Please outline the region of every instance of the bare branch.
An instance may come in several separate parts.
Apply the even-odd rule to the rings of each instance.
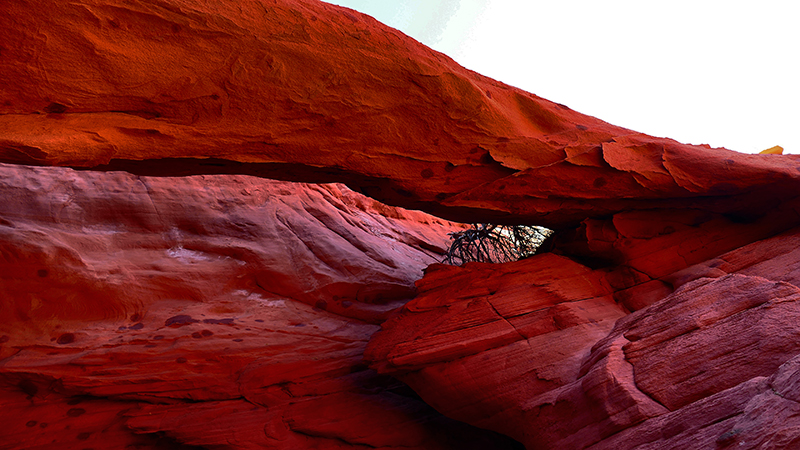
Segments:
[[[514,261],[534,255],[540,246],[553,232],[547,228],[523,225],[510,226],[489,224],[473,224],[471,228],[460,232],[449,233],[453,243],[443,259],[443,263],[454,265],[462,265],[468,262],[481,262],[498,263]]]

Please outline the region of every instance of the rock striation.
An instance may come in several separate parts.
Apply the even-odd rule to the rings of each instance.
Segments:
[[[362,14],[314,0],[285,0],[241,2],[174,0],[68,2],[9,0],[0,3],[0,282],[0,441],[4,448],[276,448],[573,449],[800,448],[800,199],[800,158],[790,155],[748,155],[648,136],[610,124],[475,73]],[[438,265],[451,233],[464,226],[447,220],[545,225],[556,230],[551,250],[511,264]]]
[[[241,173],[300,181],[340,181],[383,202],[425,210],[464,222],[487,220],[534,223],[554,228],[573,226],[586,218],[655,207],[686,207],[751,215],[761,213],[782,198],[791,197],[800,174],[796,159],[744,155],[647,136],[602,121],[467,70],[446,57],[363,14],[317,1],[286,0],[240,4],[178,0],[135,2],[89,0],[78,3],[9,0],[0,9],[4,66],[0,76],[0,162],[129,170],[140,174]]]
[[[800,405],[785,398],[797,395],[790,383],[777,388],[776,380],[799,378],[798,280],[796,247],[800,229],[744,246],[656,281],[658,288],[647,287],[653,280],[637,286],[648,297],[660,297],[657,301],[630,314],[615,299],[619,294],[610,280],[617,277],[606,269],[592,270],[550,253],[499,267],[473,263],[462,268],[436,267],[419,283],[420,293],[374,335],[365,355],[379,372],[393,374],[413,387],[425,400],[450,417],[502,432],[535,449],[564,448],[713,448],[717,443],[748,448],[792,448],[800,443],[797,425],[792,421],[778,423],[767,417],[797,414]],[[446,280],[461,280],[461,289],[448,288]]]
[[[110,448],[191,446],[237,448],[510,448],[510,441],[441,416],[400,383],[367,368],[361,360],[365,345],[386,315],[413,295],[423,267],[439,259],[449,232],[461,227],[421,213],[388,207],[337,185],[309,185],[265,180],[244,176],[200,176],[184,178],[146,178],[118,172],[79,172],[69,169],[2,165],[0,171],[2,267],[0,278],[3,320],[0,324],[0,393],[3,448]]]

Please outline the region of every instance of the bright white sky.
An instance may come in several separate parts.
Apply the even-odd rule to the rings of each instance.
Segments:
[[[660,1],[626,0],[328,0],[333,3],[361,11],[443,53],[472,70],[611,123],[651,135],[672,138],[684,143],[705,144],[753,154],[778,144],[788,153],[800,153],[800,4],[795,0],[682,0]]]

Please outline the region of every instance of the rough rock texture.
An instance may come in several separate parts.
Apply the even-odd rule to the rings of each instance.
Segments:
[[[1,165],[0,170],[0,255],[0,306],[4,314],[0,327],[0,437],[2,448],[64,448],[192,445],[231,448],[509,448],[504,438],[443,418],[398,382],[369,370],[361,361],[365,344],[385,315],[411,296],[424,266],[439,259],[449,232],[460,227],[424,214],[387,207],[336,185],[319,186],[270,181],[244,176],[201,176],[185,178],[146,178],[123,173],[78,172],[68,169]]]
[[[391,308],[391,301],[412,297],[415,283],[428,263],[434,262],[447,245],[447,233],[456,226],[424,214],[387,207],[335,185],[321,186],[262,181],[251,177],[144,178],[123,173],[96,173],[3,165],[1,175],[4,261],[9,267],[2,273],[4,300],[22,323],[52,318],[60,320],[119,319],[138,314],[152,301],[173,298],[210,299],[233,292],[245,298],[252,292],[274,297],[289,297],[344,316],[380,324],[380,315]],[[64,290],[81,289],[81,299],[54,301]],[[205,276],[215,272],[225,283]]]
[[[465,423],[509,435],[531,449],[800,448],[800,415],[800,158],[790,155],[745,155],[648,136],[614,126],[461,68],[450,59],[359,13],[312,0],[283,0],[240,2],[181,0],[64,2],[5,0],[0,7],[0,162],[15,164],[0,167],[0,440],[6,448],[134,448],[512,448],[517,443]],[[457,224],[380,205],[337,186],[296,185],[242,176],[313,182],[342,182],[376,199],[467,222],[529,223],[557,228],[552,252],[504,265],[431,266]],[[85,171],[28,166],[71,166]]]
[[[0,81],[0,162],[122,168],[142,173],[247,173],[309,181],[341,180],[371,196],[402,206],[422,207],[464,222],[474,221],[477,213],[498,220],[562,227],[617,211],[662,206],[701,207],[719,212],[761,213],[781,198],[794,195],[800,165],[795,158],[744,155],[647,136],[617,127],[464,69],[450,59],[365,15],[313,0],[291,0],[243,2],[177,0],[132,2],[100,0],[76,2],[7,0],[0,7],[3,67]]]
[[[777,236],[752,243],[657,279],[620,291],[619,267],[592,270],[551,253],[515,263],[496,266],[473,263],[461,268],[436,266],[418,285],[420,294],[387,322],[371,341],[365,354],[379,372],[394,374],[414,388],[427,401],[450,417],[506,433],[533,449],[567,448],[686,449],[729,445],[738,448],[793,448],[800,445],[800,428],[794,417],[800,412],[800,404],[786,400],[798,396],[797,387],[790,382],[776,388],[776,380],[800,378],[800,270],[800,227]],[[633,304],[638,295],[659,299],[628,315],[613,299],[622,293]],[[696,232],[694,238],[701,244],[703,233]],[[457,289],[448,285],[448,280],[456,280]]]

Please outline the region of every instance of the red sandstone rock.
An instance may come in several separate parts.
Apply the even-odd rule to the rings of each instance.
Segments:
[[[243,176],[208,176],[153,179],[118,173],[76,172],[70,169],[0,166],[0,218],[0,285],[3,319],[0,325],[0,440],[5,448],[63,448],[200,445],[233,448],[358,448],[362,446],[428,448],[505,448],[504,438],[446,419],[405,391],[401,384],[367,369],[360,360],[364,347],[384,315],[414,293],[414,282],[448,242],[446,233],[460,227],[418,212],[388,207],[335,185],[316,186],[262,180]]]
[[[593,344],[608,333],[616,320],[626,314],[614,301],[609,287],[600,274],[565,258],[549,253],[522,261],[500,265],[472,263],[462,268],[439,266],[418,283],[419,296],[404,307],[403,312],[383,324],[382,330],[374,336],[365,355],[381,373],[396,373],[432,405],[449,416],[517,437],[528,426],[516,419],[525,402],[572,382],[577,378],[580,364]]]
[[[713,262],[688,267],[666,280],[682,280],[674,293],[665,292],[658,301],[618,320],[608,335],[598,340],[593,333],[567,333],[580,327],[560,329],[558,309],[542,310],[541,302],[553,302],[587,313],[582,322],[603,332],[607,326],[585,322],[603,317],[599,309],[587,311],[579,306],[602,293],[601,299],[613,299],[608,270],[589,270],[546,254],[516,263],[497,266],[477,265],[447,269],[459,289],[446,289],[446,278],[434,272],[419,282],[419,295],[374,335],[365,355],[381,373],[394,374],[414,388],[425,400],[454,418],[506,433],[532,449],[573,448],[679,449],[742,443],[743,448],[790,448],[800,441],[800,429],[791,421],[799,406],[776,395],[764,377],[779,377],[787,383],[781,394],[795,396],[796,364],[778,369],[800,353],[800,290],[797,286],[796,250],[799,229],[719,255]],[[527,316],[528,327],[541,331],[533,337],[523,332],[515,339],[480,331],[504,319],[511,325]],[[517,310],[480,316],[473,312],[478,301],[495,303],[514,302]],[[685,276],[699,269],[700,277],[688,282]],[[580,275],[581,284],[557,271]],[[607,312],[618,308],[612,300],[605,303]],[[717,272],[701,271],[710,263]],[[618,277],[616,290],[625,284]],[[744,419],[729,419],[745,413]],[[788,422],[768,417],[785,417]]]
[[[242,173],[310,181],[343,181],[379,199],[406,206],[420,207],[466,222],[496,220],[529,222],[560,228],[619,211],[665,207],[699,208],[758,216],[774,200],[795,196],[800,176],[798,157],[742,154],[642,135],[601,121],[462,68],[451,59],[357,12],[315,1],[287,0],[238,4],[181,0],[136,2],[93,0],[80,3],[10,0],[0,6],[4,66],[0,74],[0,162],[125,169],[142,173]]]
[[[6,166],[2,174],[3,226],[6,270],[0,275],[5,279],[3,300],[21,323],[40,323],[44,320],[119,320],[138,313],[141,317],[146,302],[176,298],[215,298],[235,292],[242,298],[259,291],[264,296],[288,297],[341,314],[374,322],[391,301],[410,297],[423,268],[447,246],[447,234],[454,226],[425,215],[388,208],[335,186],[303,187],[282,183],[264,183],[249,177],[197,177],[180,180],[137,177],[119,173],[103,177],[89,173]],[[222,285],[205,274],[213,272],[230,280]],[[81,299],[60,297],[64,290],[82,293]]]
[[[0,162],[69,166],[167,176],[220,173],[322,182],[342,181],[374,197],[461,220],[533,223],[560,228],[554,253],[500,266],[431,267],[419,285],[420,295],[385,323],[365,351],[372,366],[407,381],[426,401],[448,416],[505,433],[534,448],[791,448],[800,446],[798,416],[798,160],[796,156],[746,155],[646,136],[609,124],[471,72],[405,36],[353,11],[314,1],[285,0],[231,4],[223,1],[61,2],[11,0],[0,3]],[[395,382],[366,368],[360,360],[367,342],[388,314],[414,293],[414,283],[444,244],[453,224],[386,207],[336,187],[300,187],[242,177],[173,179],[3,166],[0,223],[0,403],[0,439],[11,448],[62,448],[199,445],[230,448],[506,448],[509,442],[438,415]]]

